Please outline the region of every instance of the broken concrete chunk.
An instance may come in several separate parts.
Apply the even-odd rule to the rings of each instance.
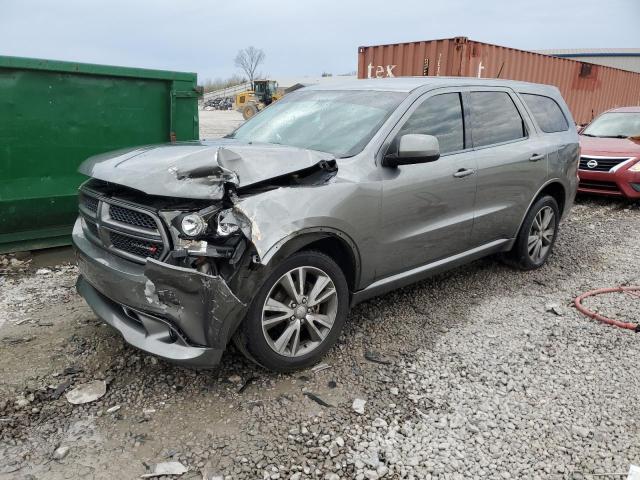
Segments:
[[[353,400],[352,408],[356,413],[361,414],[361,415],[365,413],[364,409],[366,402],[366,400],[358,398],[357,398]]]
[[[393,364],[392,359],[384,354],[379,352],[371,351],[367,350],[364,354],[365,359],[371,362],[386,365]]]
[[[106,410],[106,413],[114,413],[118,411],[121,407],[120,405],[116,405],[116,406],[111,407]]]
[[[156,464],[153,473],[150,473],[141,475],[141,478],[151,478],[166,475],[181,475],[187,472],[189,469],[179,462],[171,461],[173,462],[164,462]]]
[[[317,373],[319,372],[330,368],[330,365],[326,363],[320,363],[311,368],[311,371],[315,373]]]
[[[545,311],[548,312],[553,313],[558,316],[562,316],[563,314],[562,308],[556,303],[550,303],[546,305],[545,306]]]
[[[54,451],[53,455],[53,459],[57,460],[61,460],[66,457],[70,449],[69,447],[65,446],[60,446]]]
[[[17,408],[23,408],[29,405],[33,400],[33,395],[30,395],[25,397],[24,395],[19,395],[21,396],[16,397],[15,404]]]
[[[380,418],[376,418],[372,423],[372,426],[376,428],[380,428],[387,427],[388,425],[386,421],[384,419]]]
[[[70,404],[82,404],[92,402],[104,396],[106,392],[106,382],[101,380],[96,380],[76,387],[64,395]]]

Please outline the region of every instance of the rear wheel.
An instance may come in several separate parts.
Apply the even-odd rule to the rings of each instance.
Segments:
[[[338,338],[345,322],[349,307],[349,296],[347,283],[343,272],[331,258],[321,252],[307,251],[294,254],[283,262],[270,274],[252,302],[241,330],[240,341],[250,358],[266,368],[279,371],[290,371],[314,364],[328,351]]]
[[[553,248],[557,236],[560,214],[556,200],[552,197],[547,195],[537,200],[531,208],[526,216],[512,250],[506,256],[509,263],[518,268],[525,270],[537,269],[544,265]]]

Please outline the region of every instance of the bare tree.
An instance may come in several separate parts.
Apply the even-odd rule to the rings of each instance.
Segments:
[[[235,57],[235,65],[243,71],[248,78],[252,86],[256,76],[256,71],[260,64],[264,62],[265,58],[265,54],[262,49],[258,49],[252,46],[240,50]]]

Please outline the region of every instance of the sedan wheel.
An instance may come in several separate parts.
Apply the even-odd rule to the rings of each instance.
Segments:
[[[319,268],[308,266],[301,266],[293,269],[282,275],[269,292],[262,308],[262,331],[267,343],[277,354],[290,357],[299,357],[307,354],[321,345],[333,327],[337,312],[337,293],[333,282],[327,274]]]

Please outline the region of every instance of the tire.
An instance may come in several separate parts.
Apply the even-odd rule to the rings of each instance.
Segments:
[[[349,290],[344,273],[331,257],[316,251],[304,251],[293,254],[276,267],[268,276],[252,301],[235,340],[240,350],[251,360],[267,369],[284,372],[305,368],[318,362],[334,344],[342,331],[349,309]],[[300,295],[300,279],[302,275],[304,287]]]
[[[250,119],[258,113],[258,110],[255,104],[247,104],[242,110],[243,118],[246,120]]]
[[[527,214],[519,232],[512,250],[505,255],[506,263],[522,270],[533,270],[542,267],[551,253],[557,237],[560,215],[558,204],[553,197],[547,195],[538,199],[532,206]],[[546,228],[544,225],[550,213],[553,214]],[[542,231],[537,227],[542,222]],[[550,226],[553,233],[548,234]],[[534,237],[539,238],[534,241]]]

